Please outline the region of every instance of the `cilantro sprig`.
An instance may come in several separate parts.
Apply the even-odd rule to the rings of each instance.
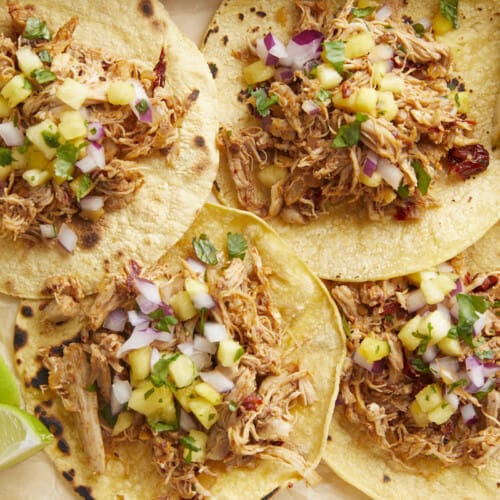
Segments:
[[[217,255],[217,251],[215,247],[206,234],[201,234],[199,238],[193,237],[192,244],[196,255],[198,259],[207,264],[212,265],[216,265],[218,262]]]
[[[229,259],[239,258],[239,259],[243,260],[248,249],[248,244],[244,236],[240,233],[233,233],[229,232],[227,235],[227,243],[228,253]]]
[[[426,172],[422,165],[420,161],[414,159],[411,163],[417,177],[417,186],[420,192],[424,195],[427,193],[431,179],[430,175]]]
[[[458,302],[459,314],[457,325],[450,330],[448,336],[452,338],[460,338],[468,345],[472,347],[477,347],[479,341],[474,337],[473,326],[481,314],[487,310],[490,304],[487,300],[480,296],[463,294],[458,293],[456,297]]]
[[[356,117],[354,122],[350,124],[345,124],[340,127],[330,147],[334,148],[338,148],[349,147],[355,145],[359,142],[360,138],[361,130],[361,123],[368,120],[368,116],[360,113],[356,113]]]
[[[344,65],[345,57],[345,42],[341,41],[328,41],[323,44],[325,51],[325,57],[327,61],[331,64],[338,73],[342,73]]]
[[[278,103],[278,96],[274,94],[270,96],[268,96],[264,88],[261,87],[255,90],[250,90],[250,94],[255,98],[256,109],[260,116],[265,117],[269,115],[271,106]]]
[[[167,314],[160,308],[148,314],[148,315],[153,321],[153,327],[158,330],[168,332],[170,332],[172,326],[176,325],[179,322],[175,316]]]
[[[23,33],[23,37],[29,40],[37,40],[41,39],[49,41],[51,40],[51,35],[46,22],[38,18],[34,17],[29,17],[27,20],[25,29]]]
[[[440,11],[443,16],[452,23],[454,29],[457,29],[459,27],[458,14],[458,0],[439,0],[439,5]]]

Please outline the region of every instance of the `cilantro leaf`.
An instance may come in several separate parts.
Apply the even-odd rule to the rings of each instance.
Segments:
[[[465,387],[469,383],[468,379],[464,378],[460,378],[462,379],[457,380],[448,386],[448,391],[446,392],[451,393],[457,387]]]
[[[458,0],[439,0],[439,6],[441,14],[452,23],[454,29],[457,29],[459,27],[458,16]]]
[[[455,328],[457,336],[465,341],[467,345],[474,347],[474,340],[473,326],[475,322],[479,317],[479,314],[485,312],[489,306],[489,302],[482,297],[473,295],[457,294],[457,299],[459,310],[459,316],[457,324]]]
[[[278,103],[278,96],[273,94],[272,96],[268,97],[264,88],[260,88],[250,92],[255,99],[257,112],[258,112],[260,116],[264,117],[269,115],[271,106]]]
[[[418,37],[422,37],[422,36],[425,32],[425,28],[422,24],[418,23],[414,24],[413,23],[413,28],[417,36]]]
[[[51,35],[48,28],[46,22],[38,18],[34,17],[29,17],[27,20],[25,30],[23,34],[23,37],[29,40],[35,40],[42,39],[47,41],[51,40]]]
[[[162,358],[155,363],[152,370],[150,377],[152,382],[155,387],[159,387],[165,385],[170,388],[172,385],[168,379],[168,375],[169,371],[168,369],[169,365],[179,357],[181,353],[177,353],[167,358]]]
[[[181,437],[179,440],[182,446],[188,450],[188,452],[185,457],[185,462],[189,464],[192,460],[192,451],[196,452],[201,450],[202,449],[197,446],[196,447],[196,442],[194,438],[192,436],[188,435],[188,436]]]
[[[331,97],[331,93],[328,91],[324,89],[321,89],[318,91],[317,98],[320,102],[325,102],[329,101]]]
[[[71,175],[73,171],[73,167],[78,157],[79,152],[79,148],[74,145],[70,143],[68,143],[58,146],[56,156],[57,158],[55,164],[55,176],[63,179],[64,180],[70,180],[72,179]]]
[[[356,8],[352,9],[351,14],[355,17],[359,18],[363,18],[368,16],[373,13],[376,8],[375,6],[367,6],[369,7],[361,8]]]
[[[107,405],[103,407],[101,414],[104,420],[108,425],[110,427],[114,427],[118,417],[118,415],[113,416],[113,415],[111,411],[110,405]]]
[[[339,129],[330,147],[335,148],[349,147],[355,145],[359,142],[361,130],[361,123],[367,120],[368,116],[356,112],[356,119],[353,123],[349,124],[342,125]]]
[[[424,195],[427,193],[428,189],[431,179],[430,175],[425,171],[421,163],[417,160],[412,160],[411,165],[416,173],[417,179],[417,186],[420,192]]]
[[[397,193],[400,198],[404,200],[408,199],[409,195],[409,187],[401,183],[399,187],[398,188]]]
[[[345,47],[345,42],[341,41],[328,41],[324,42],[325,56],[327,60],[334,68],[337,72],[342,73],[345,59],[345,55],[344,51]]]
[[[410,360],[410,363],[414,369],[418,372],[423,373],[431,373],[431,371],[428,365],[420,358],[415,358]]]
[[[237,403],[233,400],[230,400],[228,407],[229,411],[234,412],[236,411],[238,407]]]
[[[77,201],[80,201],[90,190],[92,186],[92,181],[89,174],[87,173],[85,174],[79,178],[78,185],[78,190],[76,195]]]
[[[179,322],[175,316],[166,314],[162,309],[158,309],[148,314],[149,317],[154,320],[153,327],[158,330],[163,331],[170,332],[171,327],[177,324]]]
[[[491,350],[476,350],[474,353],[478,359],[482,360],[489,359],[494,359],[494,352]]]
[[[0,147],[0,166],[5,166],[10,165],[13,161],[12,151],[8,148]]]
[[[492,379],[488,379],[490,380],[483,386],[483,390],[476,393],[474,395],[478,401],[482,401],[487,395],[488,393],[492,391],[495,385]]]
[[[227,243],[229,259],[238,258],[242,260],[244,259],[248,246],[247,242],[241,233],[234,233],[229,232],[227,235]]]
[[[148,419],[148,424],[154,432],[159,433],[157,432],[170,431],[175,431],[179,429],[179,427],[178,423],[170,424],[159,421],[154,422],[149,420]]]
[[[58,138],[59,138],[59,134],[58,132],[54,133],[52,133],[47,130],[43,130],[41,133],[42,137],[44,141],[47,146],[53,148],[57,148],[60,144]]]
[[[204,335],[204,330],[206,318],[207,308],[204,307],[200,309],[199,328],[199,330],[201,335]]]
[[[141,99],[135,104],[135,108],[139,114],[140,115],[142,116],[143,115],[148,111],[149,107],[148,101],[145,99]]]
[[[55,73],[52,72],[44,69],[39,68],[32,71],[31,76],[40,84],[48,83],[49,82],[53,81],[57,78],[56,77]]]
[[[38,55],[41,61],[47,63],[51,63],[52,61],[52,57],[49,51],[45,49],[39,52]]]
[[[350,329],[348,321],[344,314],[342,314],[341,317],[343,330],[346,337],[350,339],[352,337],[352,333]]]
[[[212,243],[205,234],[201,234],[199,238],[193,237],[192,244],[194,249],[197,257],[202,261],[210,265],[215,265],[218,263],[217,254],[216,256],[217,251]]]

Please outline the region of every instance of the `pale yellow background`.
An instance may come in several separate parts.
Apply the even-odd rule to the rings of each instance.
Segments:
[[[60,478],[43,452],[27,461],[7,470],[0,472],[0,500],[62,500],[78,498],[66,485],[65,481]],[[199,45],[202,39],[206,27],[219,2],[218,0],[162,0],[174,20],[183,32]],[[321,465],[319,471],[325,480],[313,489],[303,484],[299,484],[276,495],[272,499],[281,500],[303,499],[320,500],[362,500],[368,498],[338,478],[325,467]],[[5,322],[0,325],[0,353],[7,359],[12,356],[11,351],[14,319],[16,314],[17,302],[11,298],[0,295],[0,318],[5,318]],[[234,492],[240,499],[245,500],[245,492]],[[124,0],[124,4],[129,0]]]

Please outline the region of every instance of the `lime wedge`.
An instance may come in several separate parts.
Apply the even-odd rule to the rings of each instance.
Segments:
[[[4,404],[0,404],[0,471],[23,460],[35,454],[53,440],[53,437],[44,425],[35,417],[16,407]]]
[[[6,363],[4,359],[0,355],[0,403],[2,403],[16,406],[20,406],[20,394],[19,389],[14,376],[8,365]]]

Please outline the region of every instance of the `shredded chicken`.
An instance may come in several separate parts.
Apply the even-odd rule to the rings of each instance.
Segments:
[[[470,425],[465,424],[458,410],[443,425],[430,424],[422,428],[416,424],[409,407],[419,391],[436,380],[428,369],[417,369],[422,361],[419,353],[406,351],[398,337],[398,333],[404,324],[412,317],[406,310],[406,298],[412,287],[405,277],[382,282],[357,284],[339,284],[332,287],[332,295],[339,306],[349,326],[348,350],[352,355],[366,335],[388,341],[391,353],[383,360],[383,369],[372,372],[354,363],[351,357],[346,359],[340,390],[340,399],[342,403],[338,408],[350,422],[365,430],[373,440],[406,467],[411,467],[413,458],[425,456],[437,458],[444,466],[468,464],[481,468],[500,448],[500,393],[498,389],[498,379],[484,399],[462,387],[456,387],[453,392],[458,396],[461,405],[471,403],[477,408],[478,422]],[[463,343],[463,354],[456,359],[462,365],[467,356],[485,353],[485,361],[498,364],[500,360],[500,323],[491,308],[487,313],[485,326],[482,336],[484,341],[475,348]],[[474,276],[464,273],[460,259],[456,259],[453,263],[464,285],[463,293],[482,296],[492,304],[499,301],[500,295],[498,276],[481,274]],[[456,298],[448,297],[446,305],[451,308]],[[425,306],[419,313],[429,311],[430,306]]]
[[[428,32],[419,37],[411,24],[399,19],[381,20],[352,18],[353,1],[347,1],[339,14],[334,12],[334,2],[313,2],[306,0],[295,0],[301,17],[295,32],[311,29],[323,32],[327,41],[344,41],[357,34],[370,33],[377,45],[388,45],[394,50],[392,75],[402,78],[405,92],[395,95],[396,115],[389,120],[382,113],[375,117],[365,113],[366,121],[360,123],[360,140],[348,147],[331,147],[342,127],[355,126],[356,114],[335,101],[336,94],[346,100],[361,88],[375,89],[375,59],[365,56],[345,60],[343,70],[351,76],[325,94],[318,79],[303,71],[296,71],[291,81],[271,80],[261,89],[267,97],[277,99],[277,104],[269,106],[269,115],[262,118],[260,125],[238,130],[221,130],[219,140],[227,160],[241,206],[263,217],[279,216],[288,223],[301,224],[325,214],[333,212],[336,205],[360,200],[366,207],[370,218],[377,219],[387,216],[403,219],[420,217],[421,210],[438,203],[421,183],[422,176],[428,176],[431,183],[440,176],[448,151],[476,142],[471,136],[472,127],[466,116],[457,112],[456,104],[447,97],[451,88],[464,87],[450,68],[450,52],[445,45],[434,40]],[[398,186],[384,179],[375,185],[363,178],[363,167],[368,157],[374,155],[398,168],[402,176]],[[247,101],[257,118],[260,112],[257,99],[253,93],[247,93]],[[247,52],[255,58],[255,49],[252,44]]]

